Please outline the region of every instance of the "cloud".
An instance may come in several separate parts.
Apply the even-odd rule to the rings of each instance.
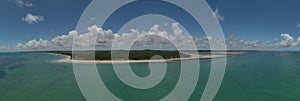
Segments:
[[[21,8],[26,7],[33,7],[34,6],[33,3],[29,2],[25,2],[24,0],[10,0],[8,1],[13,1],[17,6]]]
[[[274,46],[279,47],[285,47],[283,48],[290,47],[299,47],[300,45],[300,37],[296,38],[298,39],[296,41],[295,38],[289,34],[287,33],[283,33],[282,35],[281,33],[282,41],[281,39],[280,41],[276,38],[275,42],[274,40],[275,44]]]
[[[0,46],[1,51],[2,50],[7,48],[4,46]]]
[[[46,48],[50,46],[48,43],[48,40],[44,40],[42,39],[38,40],[34,39],[35,40],[31,40],[27,42],[27,43],[23,45],[22,43],[18,43],[17,46],[17,48],[22,49],[22,48],[35,49],[41,49]]]
[[[282,36],[284,40],[282,40],[279,44],[284,47],[287,47],[292,45],[294,40],[294,38],[288,34],[287,33],[283,33],[282,35],[281,33],[281,38]]]
[[[220,15],[219,10],[217,8],[213,13],[213,17],[217,18],[219,21],[224,21],[224,16]]]
[[[50,41],[48,40],[40,39],[38,40],[34,39],[27,42],[23,44],[24,43],[19,43],[17,46],[18,49],[33,50],[46,49],[44,48],[51,49],[71,49],[73,44],[73,39],[76,40],[77,43],[73,45],[80,47],[86,47],[94,45],[94,42],[91,40],[96,40],[98,35],[99,41],[99,43],[105,43],[113,41],[110,39],[114,38],[114,35],[111,30],[103,30],[103,29],[98,27],[95,25],[88,27],[88,32],[84,34],[78,34],[77,31],[70,31],[68,34],[55,37],[51,40]],[[111,37],[108,36],[113,36]]]
[[[95,25],[88,27],[88,32],[80,34],[76,31],[71,31],[67,34],[58,36],[50,40],[39,39],[39,40],[34,39],[29,41],[25,43],[19,43],[16,47],[21,50],[39,50],[43,49],[52,50],[61,49],[70,50],[72,49],[72,45],[83,49],[87,47],[93,46],[97,49],[103,50],[112,49],[173,49],[177,49],[181,50],[198,48],[196,49],[210,49],[210,43],[216,43],[217,46],[222,46],[226,45],[227,48],[232,50],[247,49],[275,49],[285,47],[295,47],[300,46],[300,36],[296,40],[290,35],[286,33],[281,34],[282,40],[276,39],[276,41],[264,41],[266,42],[258,41],[250,41],[239,39],[232,34],[229,34],[229,39],[226,40],[225,43],[215,39],[211,36],[203,37],[198,37],[190,36],[182,30],[179,23],[173,23],[169,26],[172,30],[172,32],[161,30],[160,25],[154,25],[147,31],[140,31],[136,29],[132,29],[127,33],[123,33],[121,34],[115,33],[111,30],[105,30]],[[195,45],[197,47],[192,47]]]
[[[222,46],[227,45],[231,49],[238,49],[259,48],[264,47],[263,43],[259,41],[252,42],[238,39],[233,37],[228,40],[224,43],[214,39],[213,37],[209,36],[203,38],[190,36],[183,31],[179,23],[172,23],[170,27],[173,31],[171,33],[161,30],[159,25],[154,25],[147,31],[140,31],[136,29],[131,29],[130,32],[120,34],[114,33],[110,30],[105,30],[95,25],[89,27],[87,33],[82,34],[78,34],[77,31],[71,31],[66,35],[58,36],[49,41],[41,39],[39,40],[31,40],[24,44],[21,43],[17,45],[18,48],[27,50],[42,49],[48,48],[49,49],[71,49],[73,45],[77,47],[81,47],[83,48],[92,46],[96,46],[97,49],[111,49],[113,46],[113,49],[130,49],[128,48],[135,49],[177,49],[182,50],[199,48],[198,49],[210,49],[210,43],[217,43],[217,45]]]
[[[30,13],[29,13],[23,18],[21,19],[29,24],[32,24],[40,22],[45,20],[46,19],[42,16],[38,15],[34,15]]]
[[[34,39],[29,41],[25,43],[20,43],[16,46],[18,49],[29,50],[35,50],[48,48],[49,49],[71,49],[73,45],[79,47],[85,47],[96,46],[97,49],[104,49],[111,48],[113,44],[115,49],[127,49],[131,46],[136,49],[149,48],[161,49],[170,48],[175,48],[173,47],[169,47],[175,44],[181,49],[188,48],[194,43],[193,37],[185,35],[180,27],[179,28],[180,23],[173,23],[171,27],[173,30],[173,34],[169,34],[168,32],[160,30],[160,25],[155,25],[151,27],[149,31],[140,31],[136,29],[131,29],[129,33],[123,33],[121,34],[113,33],[112,30],[105,30],[95,25],[89,27],[87,33],[82,34],[78,34],[77,31],[71,31],[65,35],[58,36],[50,40],[39,39],[39,40]],[[73,43],[73,38],[74,40],[75,43]]]
[[[296,26],[296,27],[300,28],[300,24],[299,22]]]
[[[4,46],[0,46],[0,52],[7,52],[8,48],[9,47]]]
[[[228,41],[227,39],[226,42],[226,46],[227,48],[236,50],[243,49],[247,49],[245,50],[252,49],[260,49],[269,48],[273,47],[268,45],[269,44],[265,44],[268,42],[254,41],[249,41],[241,39],[239,39],[232,34],[229,34],[228,38],[229,37]]]

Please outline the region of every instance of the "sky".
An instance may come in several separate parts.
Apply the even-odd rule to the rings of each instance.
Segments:
[[[15,46],[19,42],[25,42],[29,40],[37,38],[50,39],[54,37],[62,34],[67,33],[75,28],[79,18],[80,18],[81,14],[91,1],[92,0],[1,0],[0,5],[1,9],[0,10],[1,15],[0,18],[0,46]],[[31,14],[41,16],[45,19],[42,21],[34,22],[32,25],[22,20],[27,14]],[[19,1],[23,1],[25,3],[32,3],[32,6],[28,7],[23,4],[15,3]]]
[[[243,39],[256,40],[271,40],[275,38],[275,37],[279,38],[278,36],[282,33],[289,33],[294,36],[300,36],[300,27],[296,25],[300,23],[300,13],[296,13],[300,8],[299,3],[300,5],[300,0],[241,0],[207,0],[211,6],[215,9],[217,8],[224,17],[224,21],[222,22],[222,26],[225,33],[232,33]]]
[[[298,41],[300,34],[300,15],[297,11],[300,7],[300,0],[288,0],[290,1],[282,0],[206,0],[214,11],[212,15],[218,18],[224,32],[229,43],[235,43],[239,45],[255,45],[263,43],[263,48],[268,48],[271,41],[272,47],[283,47],[281,48],[291,47],[296,50],[300,43],[300,37]],[[25,44],[32,45],[42,45],[44,47],[49,47],[49,45],[54,45],[58,46],[62,44],[68,44],[68,38],[74,38],[72,33],[81,15],[85,9],[91,2],[91,0],[0,0],[0,14],[1,12],[0,21],[0,48],[11,47],[15,50],[20,48],[27,48]],[[169,30],[168,34],[174,33],[172,32],[179,29],[175,26],[177,21],[163,20],[169,23],[156,23],[159,27],[157,32],[163,32],[163,29]],[[133,28],[146,35],[153,32],[152,28],[156,26],[154,23],[150,23],[154,25],[137,26],[137,28]],[[104,30],[102,32],[97,30],[99,34],[106,30],[112,30],[109,36],[116,37],[114,27],[107,27],[103,29],[99,26],[95,26],[91,28]],[[186,28],[181,28],[182,30],[187,29],[192,29],[197,33],[203,34],[202,30],[196,27],[192,24]],[[129,9],[120,13],[131,17],[136,16],[138,12],[133,12]],[[170,16],[179,16],[188,17],[188,14],[174,14],[170,13]],[[201,37],[198,39],[209,39],[209,37],[195,35],[195,37]],[[143,6],[139,9],[147,9],[153,6],[153,5]],[[118,24],[121,22],[114,20],[113,24]],[[187,20],[186,23],[195,23],[191,20]],[[239,46],[233,45],[233,47],[239,48],[245,46]],[[168,7],[171,13],[172,11],[172,6]],[[174,39],[175,36],[168,36],[169,38]],[[97,33],[87,32],[88,33],[97,35]],[[233,35],[236,39],[230,39]],[[38,47],[31,46],[30,48],[37,48]],[[91,18],[91,20],[95,20],[97,18]],[[69,45],[61,45],[65,47]],[[120,34],[118,37],[123,37]],[[141,12],[147,12],[146,10]],[[133,32],[127,32],[132,34]]]

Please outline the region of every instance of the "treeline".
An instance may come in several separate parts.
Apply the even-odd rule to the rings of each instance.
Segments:
[[[112,58],[115,60],[149,60],[154,57],[153,56],[157,55],[160,56],[165,59],[177,58],[184,57],[189,57],[189,55],[184,54],[177,51],[169,51],[151,50],[129,50],[131,51],[123,50],[115,50],[113,51],[96,51],[94,52],[95,55],[94,59],[97,60],[112,60]],[[73,55],[71,51],[52,51],[48,53],[56,53],[71,56],[72,59],[77,60],[93,60],[93,57],[89,57],[94,53],[92,51],[83,51],[75,52],[74,56],[71,55]],[[113,53],[113,58],[112,56]],[[159,59],[158,57],[157,59]]]

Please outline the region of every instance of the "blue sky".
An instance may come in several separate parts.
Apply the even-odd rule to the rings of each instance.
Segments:
[[[33,3],[33,7],[20,7],[16,4],[14,0],[11,1],[7,0],[1,0],[0,5],[1,9],[0,10],[1,15],[0,18],[0,46],[15,46],[19,42],[25,42],[29,40],[37,38],[50,39],[56,36],[67,33],[75,28],[79,18],[86,7],[92,0],[24,0],[24,1]],[[21,20],[27,13],[31,13],[37,15],[43,16],[45,20],[34,24],[29,24]]]
[[[30,40],[35,39],[41,39],[50,40],[54,37],[64,34],[66,34],[70,31],[75,29],[77,23],[82,13],[91,1],[92,0],[0,0],[0,14],[1,12],[0,21],[0,46],[15,46],[19,43],[25,43]],[[225,33],[232,33],[240,39],[252,41],[264,41],[268,40],[271,41],[275,38],[281,38],[281,33],[288,33],[296,39],[300,34],[300,26],[297,27],[297,24],[300,24],[300,13],[296,12],[300,9],[300,0],[288,0],[290,1],[282,0],[207,0],[207,1],[214,11],[218,9],[219,16],[224,17],[224,20],[220,22]],[[38,17],[43,17],[43,19],[30,24],[23,19],[28,13]],[[134,15],[129,10],[126,14]]]
[[[300,28],[296,26],[300,21],[300,13],[297,13],[300,8],[299,3],[300,5],[300,0],[207,0],[210,5],[215,9],[218,8],[221,14],[225,17],[223,22],[221,22],[223,29],[225,33],[232,33],[242,39],[255,40],[271,40],[275,38],[275,37],[280,38],[280,33],[289,33],[294,36],[300,36]]]

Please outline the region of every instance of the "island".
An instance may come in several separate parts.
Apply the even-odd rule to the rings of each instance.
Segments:
[[[137,63],[156,62],[171,62],[175,61],[192,60],[204,60],[218,58],[230,57],[242,55],[246,54],[248,52],[236,51],[228,51],[230,50],[225,51],[217,50],[219,51],[204,50],[192,51],[186,50],[186,51],[168,50],[101,50],[97,51],[74,51],[76,52],[68,51],[43,51],[42,53],[52,54],[55,55],[64,56],[65,58],[56,61],[59,62],[66,62],[71,63],[69,62],[82,63],[97,63],[101,64],[122,63]],[[113,53],[113,58],[112,56]]]
[[[164,59],[184,58],[186,58],[190,57],[190,55],[178,52],[179,51],[168,50],[164,51],[160,50],[129,50],[131,51],[123,50],[114,50],[112,51],[79,51],[75,52],[69,51],[48,51],[48,53],[66,55],[70,57],[68,58],[75,60],[148,60],[153,59],[153,56],[160,56]],[[94,58],[89,56],[91,56],[91,54],[94,54],[95,56]],[[112,54],[114,54],[114,55],[113,59],[112,58]],[[158,58],[156,59],[160,59],[162,58]],[[127,55],[128,53],[128,57]]]

